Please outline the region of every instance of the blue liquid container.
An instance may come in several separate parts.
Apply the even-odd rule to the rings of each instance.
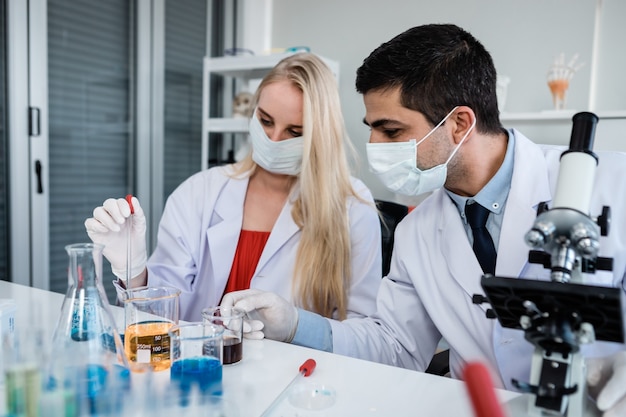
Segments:
[[[66,398],[65,417],[71,417],[75,415],[95,415],[114,412],[120,407],[124,395],[129,391],[130,373],[121,338],[101,282],[102,270],[102,245],[87,243],[70,245],[65,248],[69,256],[68,279],[68,287],[51,344],[50,361],[45,371],[46,392],[52,399],[55,395]]]
[[[189,396],[193,387],[198,387],[201,394],[211,396],[222,395],[222,365],[218,358],[200,356],[178,360],[173,362],[170,369],[170,378],[173,384],[178,387],[180,393],[183,400]],[[182,404],[185,405],[185,400]]]

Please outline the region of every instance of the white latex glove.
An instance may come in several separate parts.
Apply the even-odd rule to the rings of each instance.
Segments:
[[[221,305],[228,307],[237,307],[246,311],[250,320],[248,320],[248,334],[247,338],[261,338],[265,337],[274,340],[286,342],[290,343],[295,334],[298,322],[298,313],[297,308],[280,296],[271,292],[267,292],[255,289],[250,289],[239,291],[231,292],[224,295]],[[244,333],[246,333],[246,327],[244,324]]]
[[[603,417],[621,417],[626,416],[626,351],[620,351],[610,356],[598,358],[590,358],[586,360],[587,370],[587,382],[590,394],[596,398],[596,404],[599,410],[603,412]]]
[[[264,338],[264,332],[262,331],[264,326],[263,322],[261,320],[257,320],[251,319],[249,315],[244,316],[243,330],[243,334],[244,338],[249,339],[256,340],[260,340]]]
[[[131,265],[130,278],[135,277],[144,271],[147,262],[146,243],[146,218],[137,198],[132,196],[132,203],[135,213],[131,216],[128,202],[123,198],[115,199],[111,198],[104,201],[103,205],[94,209],[92,218],[86,219],[85,224],[86,231],[93,242],[104,245],[103,255],[108,259],[111,264],[113,274],[123,281],[127,281],[127,252],[128,228],[131,223]],[[131,221],[126,220],[130,217]]]

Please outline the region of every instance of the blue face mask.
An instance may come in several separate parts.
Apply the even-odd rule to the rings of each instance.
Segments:
[[[272,141],[265,132],[257,116],[257,112],[255,111],[250,121],[249,133],[253,150],[252,154],[252,158],[259,166],[268,171],[277,174],[290,175],[294,176],[299,174],[301,169],[303,150],[304,145],[302,136],[278,141]]]
[[[417,167],[417,147],[442,125],[453,113],[458,108],[455,107],[427,134],[418,142],[414,139],[404,142],[380,143],[367,143],[366,148],[370,171],[376,174],[383,184],[392,192],[411,196],[415,196],[436,190],[444,186],[447,176],[447,166],[474,127],[475,127],[476,119],[470,128],[444,164],[438,165],[426,170],[422,170]]]

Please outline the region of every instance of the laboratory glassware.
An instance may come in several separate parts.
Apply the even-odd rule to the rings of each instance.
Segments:
[[[243,323],[246,312],[242,309],[235,307],[215,306],[217,307],[208,307],[202,310],[203,321],[211,323],[220,326],[224,327],[223,344],[223,364],[226,365],[237,363],[242,360],[243,354]]]
[[[170,380],[178,390],[182,405],[187,405],[191,393],[194,388],[199,390],[203,396],[222,395],[222,369],[223,327],[214,325],[208,322],[194,322],[173,326],[169,331],[170,340],[172,345],[171,356]]]
[[[76,413],[81,415],[111,412],[113,407],[120,406],[123,395],[129,391],[130,378],[127,359],[125,355],[120,334],[117,328],[112,310],[109,304],[101,281],[102,273],[102,255],[103,245],[92,243],[71,244],[65,247],[69,257],[68,276],[68,287],[56,328],[53,335],[44,388],[48,394],[55,393],[65,398],[66,415]]]
[[[4,335],[0,349],[2,355],[5,395],[6,409],[9,416],[39,417],[39,403],[41,395],[41,371],[43,355],[41,351],[43,332],[37,326],[29,329],[21,328]]]
[[[179,300],[180,290],[172,287],[145,287],[131,288],[125,292],[124,306],[125,314],[125,325],[124,342],[126,355],[133,371],[144,372],[148,364],[154,372],[168,369],[170,365],[170,339],[167,331],[174,325],[179,323]]]

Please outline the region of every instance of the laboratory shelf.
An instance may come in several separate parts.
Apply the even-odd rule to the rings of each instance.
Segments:
[[[204,64],[207,71],[216,74],[249,80],[263,78],[267,72],[277,64],[281,60],[298,52],[280,53],[267,55],[211,57],[205,57]],[[337,78],[339,74],[339,67],[338,63],[329,59],[319,56],[331,69]]]
[[[208,118],[208,124],[207,131],[210,132],[239,133],[248,133],[249,122],[247,118],[240,117],[238,118]]]
[[[555,121],[564,120],[571,121],[573,115],[581,111],[578,110],[563,110],[559,111],[555,110],[546,110],[538,112],[503,112],[499,115],[502,122],[513,121]],[[616,110],[614,111],[592,111],[601,119],[617,119],[626,118],[626,110]]]

